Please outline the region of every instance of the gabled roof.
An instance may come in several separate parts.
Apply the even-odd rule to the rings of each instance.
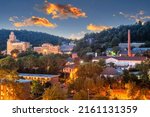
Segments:
[[[121,74],[117,71],[118,70],[112,67],[106,67],[102,73],[102,75],[119,75]]]

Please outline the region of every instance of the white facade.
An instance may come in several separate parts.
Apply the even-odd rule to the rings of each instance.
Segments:
[[[106,63],[106,64],[113,63],[114,63],[114,65],[121,67],[126,67],[131,68],[129,67],[134,67],[138,64],[141,64],[141,62],[147,59],[144,57],[106,57],[104,58],[103,56],[102,59],[104,59]],[[96,58],[91,61],[93,62],[98,62],[101,58],[100,58]]]
[[[113,63],[117,66],[124,66],[135,67],[136,64],[141,64],[142,61],[140,60],[120,60],[113,58],[110,58],[106,59],[106,64],[111,63]]]
[[[7,54],[10,55],[11,55],[12,50],[16,50],[15,49],[19,51],[19,52],[26,51],[29,47],[30,49],[31,44],[30,46],[30,43],[26,42],[22,42],[16,39],[16,37],[14,33],[15,32],[11,32],[9,36],[9,38],[7,42]]]
[[[136,47],[137,48],[145,44],[146,43],[131,43],[131,47]],[[119,46],[121,48],[128,48],[128,43],[120,43]]]
[[[40,54],[46,55],[49,54],[53,53],[56,54],[61,54],[60,47],[61,46],[55,46],[51,44],[47,43],[44,43],[44,45],[43,43],[41,47],[34,47],[34,51]]]

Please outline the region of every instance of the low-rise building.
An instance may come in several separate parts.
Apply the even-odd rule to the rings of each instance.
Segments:
[[[78,54],[76,53],[72,53],[72,59],[74,59],[78,58]]]
[[[73,64],[71,65],[66,65],[63,69],[63,73],[68,73],[69,74],[74,71],[75,67],[75,65]]]
[[[150,51],[150,48],[133,48],[132,51],[134,54],[142,54],[147,51]]]
[[[41,47],[34,47],[34,49],[33,50],[38,53],[41,54],[45,55],[50,54],[61,54],[60,46],[56,45],[58,46],[55,46],[49,43],[44,43],[44,45],[43,43]]]
[[[63,44],[62,46],[61,44],[61,50],[63,53],[64,54],[72,54],[72,51],[74,47],[74,45]]]
[[[112,67],[106,67],[101,74],[101,76],[103,76],[107,78],[108,77],[115,78],[122,74],[122,72],[120,72],[116,69]]]
[[[138,48],[146,43],[131,43],[131,47],[135,47]],[[128,48],[128,43],[119,43],[119,47],[122,48]]]
[[[32,74],[24,73],[20,73],[19,76],[27,80],[33,80],[38,81],[42,83],[51,82],[53,84],[60,82],[59,81],[59,75],[55,75],[41,74]]]
[[[114,57],[104,56],[100,56],[95,58],[91,61],[93,62],[97,62],[101,59],[104,59],[106,63],[107,64],[112,63],[116,66],[121,67],[125,68],[123,67],[129,68],[133,68],[138,64],[140,64],[148,58],[144,57],[135,57],[137,56],[133,57],[131,57],[125,56],[127,57],[122,57],[118,56],[120,57]]]

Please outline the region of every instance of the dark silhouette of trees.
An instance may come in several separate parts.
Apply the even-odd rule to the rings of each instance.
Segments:
[[[112,48],[118,46],[119,43],[127,43],[127,34],[129,28],[131,30],[131,34],[132,42],[145,42],[145,45],[142,47],[150,47],[150,21],[142,25],[140,24],[142,23],[137,23],[133,25],[122,25],[116,28],[111,29],[103,31],[99,33],[90,33],[85,35],[83,39],[82,39],[77,42],[77,46],[74,49],[75,52],[78,52],[79,56],[83,57],[86,53],[87,52],[99,52],[100,56],[107,48],[112,47]],[[90,43],[86,40],[91,39],[92,39],[92,43]]]

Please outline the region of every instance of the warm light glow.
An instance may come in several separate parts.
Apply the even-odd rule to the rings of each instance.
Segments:
[[[55,4],[47,2],[46,1],[44,8],[43,6],[43,11],[47,14],[51,14],[53,19],[57,18],[64,19],[69,17],[76,18],[82,17],[86,17],[86,13],[84,12],[82,12],[82,10],[76,7],[74,7],[71,5],[70,4],[66,5]]]
[[[13,53],[12,57],[15,58],[17,58],[17,54],[15,53]]]
[[[31,26],[35,25],[36,26],[41,26],[54,28],[58,25],[52,23],[47,19],[46,18],[42,18],[34,16],[30,17],[32,18],[28,18],[21,22],[15,22],[14,23],[13,22],[14,26],[18,27]]]
[[[87,26],[87,30],[94,31],[100,31],[107,30],[113,28],[110,26],[106,26],[98,25],[90,24]]]

